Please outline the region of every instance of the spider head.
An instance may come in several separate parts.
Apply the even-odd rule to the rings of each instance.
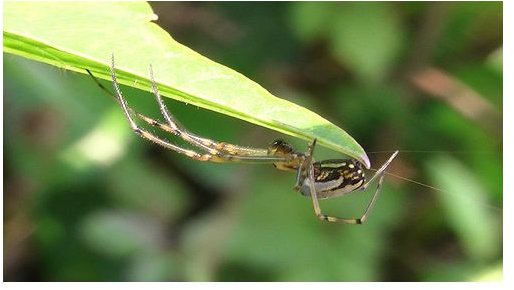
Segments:
[[[284,141],[279,139],[271,143],[268,148],[268,154],[272,156],[279,157],[286,157],[287,161],[273,163],[276,169],[289,171],[298,169],[301,165],[303,154],[296,152],[293,147]]]
[[[352,159],[334,159],[317,162],[313,164],[314,174],[314,187],[319,198],[329,198],[344,195],[352,192],[360,188],[365,182],[365,176],[362,164],[356,160]],[[311,181],[309,178],[305,178],[301,187],[300,191],[303,195],[310,196],[311,188],[310,190]]]
[[[279,156],[287,156],[295,152],[292,146],[280,139],[274,141],[270,144],[268,148],[268,152],[270,155]]]

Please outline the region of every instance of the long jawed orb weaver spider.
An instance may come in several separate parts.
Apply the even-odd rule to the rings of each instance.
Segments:
[[[386,169],[400,151],[395,151],[366,183],[363,165],[355,159],[334,159],[315,162],[313,158],[313,154],[316,143],[316,138],[309,145],[306,153],[302,153],[295,150],[288,144],[281,140],[276,140],[266,149],[246,147],[222,142],[218,142],[192,134],[176,121],[167,108],[160,95],[153,74],[152,68],[150,64],[150,76],[152,89],[166,124],[146,116],[130,108],[119,87],[115,72],[113,55],[110,68],[113,88],[115,92],[114,96],[121,106],[125,116],[134,132],[138,135],[163,147],[185,155],[196,160],[222,163],[233,162],[272,163],[278,170],[296,171],[296,181],[294,189],[303,195],[311,198],[316,216],[321,220],[325,221],[352,224],[361,224],[365,222],[378,197]],[[361,218],[344,218],[329,216],[322,213],[319,203],[319,199],[327,199],[346,195],[359,190],[365,190],[378,177],[378,185]],[[181,138],[190,144],[206,152],[201,153],[177,146],[145,130],[134,121],[136,117],[148,124]],[[102,89],[112,96],[111,92],[107,89],[87,70],[89,74],[97,84]]]

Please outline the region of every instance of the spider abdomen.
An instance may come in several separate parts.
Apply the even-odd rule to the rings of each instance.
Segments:
[[[318,198],[323,199],[335,197],[348,194],[360,188],[365,182],[365,175],[361,164],[357,161],[350,159],[341,160],[340,158],[336,160],[329,160],[313,163],[314,175],[314,186],[316,190]],[[300,192],[306,196],[310,196],[310,179],[306,178],[303,182]]]

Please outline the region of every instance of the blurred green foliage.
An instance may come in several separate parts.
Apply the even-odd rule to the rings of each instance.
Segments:
[[[322,223],[315,219],[310,201],[291,190],[295,175],[277,171],[270,166],[200,163],[159,148],[133,135],[116,103],[102,93],[89,77],[4,54],[4,280],[12,281],[484,281],[502,279],[502,3],[497,2],[349,3],[320,2],[250,3],[173,3],[151,3],[159,17],[158,24],[167,29],[178,41],[215,60],[245,74],[279,96],[308,107],[351,133],[367,150],[376,169],[395,149],[403,150],[389,172],[432,186],[426,187],[392,176],[386,177],[384,189],[366,225],[354,226]],[[219,114],[169,100],[168,105],[177,118],[192,131],[218,140],[261,147],[281,136],[277,133]],[[371,192],[321,202],[326,211],[341,216],[356,216],[362,212]],[[122,87],[132,107],[156,117],[159,110],[149,94],[127,87]],[[338,154],[319,148],[316,159],[339,158]],[[307,146],[299,140],[289,140],[301,151]]]

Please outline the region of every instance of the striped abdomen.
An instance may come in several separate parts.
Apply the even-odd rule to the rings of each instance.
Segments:
[[[314,171],[314,186],[316,190],[318,198],[324,199],[348,194],[360,188],[365,182],[365,176],[362,166],[358,161],[350,159],[343,160],[339,159],[334,160],[327,160],[319,162],[313,163]],[[310,181],[307,177],[303,182],[300,192],[306,196],[310,196]]]

